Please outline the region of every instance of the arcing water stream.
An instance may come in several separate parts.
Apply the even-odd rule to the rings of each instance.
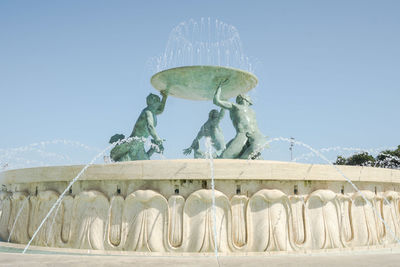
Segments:
[[[67,163],[71,164],[73,162],[70,156],[66,152],[60,153],[61,147],[62,145],[62,150],[68,150],[69,147],[76,147],[86,152],[93,152],[91,151],[99,152],[100,149],[88,146],[76,141],[61,139],[37,142],[28,145],[12,148],[4,149],[0,148],[0,169],[11,169],[41,166],[58,165]],[[49,147],[56,148],[57,153],[49,151]]]
[[[205,138],[205,145],[207,149],[207,153],[206,154],[209,160],[210,164],[211,187],[212,193],[212,208],[213,226],[214,246],[214,250],[215,256],[218,264],[219,266],[218,253],[217,226],[216,213],[216,209],[215,188],[215,184],[213,156],[212,142],[210,137]]]
[[[316,150],[323,154],[334,152],[336,157],[339,155],[344,156],[348,156],[353,153],[361,153],[366,152],[372,155],[380,154],[384,155],[393,160],[398,161],[400,162],[399,158],[391,155],[382,153],[382,151],[387,150],[395,150],[396,148],[397,147],[392,147],[370,148],[364,148],[348,147],[334,146],[336,147],[332,147],[317,149]],[[312,158],[318,156],[313,152],[306,152],[308,153],[304,153],[293,159],[294,162],[306,161],[307,162]],[[334,162],[337,158],[333,159],[330,159],[330,161]]]

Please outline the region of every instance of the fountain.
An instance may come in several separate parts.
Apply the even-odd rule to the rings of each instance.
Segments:
[[[197,65],[164,69],[152,76],[151,83],[163,96],[162,101],[157,95],[149,94],[147,105],[140,115],[130,136],[116,135],[110,139],[111,145],[87,165],[57,166],[8,170],[0,173],[0,179],[3,185],[0,195],[0,240],[24,245],[24,251],[49,249],[61,251],[75,249],[79,253],[95,250],[116,254],[145,252],[156,255],[187,252],[192,253],[214,253],[217,258],[220,253],[239,255],[245,253],[300,253],[330,249],[351,250],[358,247],[368,249],[398,246],[400,233],[400,170],[368,167],[340,166],[261,160],[260,151],[270,143],[259,131],[250,99],[245,94],[257,85],[258,80],[254,74],[237,68],[207,65]],[[192,100],[213,100],[216,105],[229,111],[237,134],[220,153],[213,153],[214,140],[205,134],[207,151],[196,159],[150,160],[152,153],[163,153],[162,139],[156,133],[156,115],[162,113],[168,96]],[[111,148],[111,157],[115,162],[104,164],[92,164]],[[150,135],[154,146],[146,152],[143,144]],[[300,142],[294,143],[307,147],[314,155],[320,152]],[[277,141],[295,142],[290,139],[281,138]],[[236,103],[228,102],[231,97],[237,97]]]
[[[366,167],[332,166],[258,160],[231,158],[212,158],[212,142],[208,140],[208,159],[164,160],[138,160],[96,165],[45,167],[10,170],[1,173],[1,181],[5,185],[1,193],[0,230],[1,238],[15,243],[78,249],[170,253],[179,252],[241,253],[246,252],[303,251],[340,248],[373,247],[396,245],[400,232],[398,204],[399,200],[400,170]],[[191,66],[166,70],[154,75],[151,80],[154,87],[173,96],[196,100],[217,98],[226,99],[248,91],[256,85],[257,79],[250,73],[232,68],[209,66]],[[246,156],[258,151],[248,144],[242,149],[253,148]],[[135,142],[142,142],[138,136],[131,136]],[[119,139],[117,146],[125,143]]]

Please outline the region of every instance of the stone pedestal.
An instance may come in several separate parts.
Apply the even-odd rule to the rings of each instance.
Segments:
[[[217,242],[219,251],[229,253],[318,250],[335,248],[380,247],[396,243],[396,236],[400,236],[399,202],[400,198],[400,171],[367,167],[337,166],[361,191],[356,191],[333,166],[266,161],[226,160],[219,159],[214,161]],[[33,242],[33,245],[69,248],[155,252],[214,252],[214,213],[212,207],[211,173],[209,160],[160,160],[156,161],[139,161],[91,166],[73,186],[60,205],[49,218]],[[0,181],[4,185],[0,197],[0,239],[23,244],[27,243],[42,220],[65,188],[84,166],[59,166],[12,170],[0,173]],[[390,230],[386,229],[379,217],[383,218]]]

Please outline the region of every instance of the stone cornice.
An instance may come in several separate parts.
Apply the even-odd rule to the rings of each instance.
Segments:
[[[368,167],[350,166],[339,166],[272,161],[258,160],[254,161],[221,159],[213,159],[215,180],[271,180],[294,181],[346,181],[337,168],[348,178],[352,181],[361,182],[400,183],[400,170]],[[106,164],[98,164],[90,166],[79,180],[101,181],[106,180],[195,180],[205,180],[211,178],[210,161],[201,159],[180,159],[178,160],[162,160],[140,161]],[[75,165],[71,166],[59,166],[30,168],[5,171],[0,173],[0,183],[5,184],[16,184],[41,182],[70,181],[81,171],[84,165]]]

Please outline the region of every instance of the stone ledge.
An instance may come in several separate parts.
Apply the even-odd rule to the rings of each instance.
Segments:
[[[255,161],[220,159],[213,160],[215,176],[215,180],[279,180],[286,181],[290,180],[305,181],[345,181],[345,178],[334,168],[336,167],[346,175],[351,181],[360,182],[400,183],[400,170],[367,167],[349,166],[340,166],[294,163],[290,162],[268,161],[263,160]],[[199,180],[210,179],[211,175],[209,161],[202,159],[180,159],[176,160],[162,160],[140,161],[106,164],[99,164],[90,166],[79,180],[101,181],[106,180]],[[65,181],[71,181],[84,167],[84,165],[75,165],[71,166],[63,166],[41,167],[11,170],[0,173],[0,182],[3,184],[10,184]]]

